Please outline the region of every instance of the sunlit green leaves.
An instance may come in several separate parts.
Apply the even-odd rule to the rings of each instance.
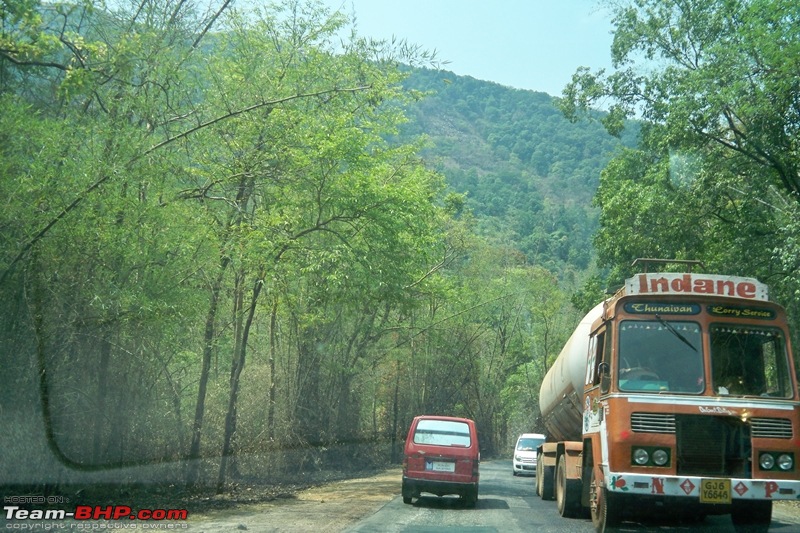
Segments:
[[[378,42],[358,37],[346,18],[314,2],[289,1],[238,14],[221,1],[200,14],[195,3],[178,1],[115,3],[113,13],[97,2],[52,7],[28,2],[2,2],[7,14],[0,49],[3,72],[0,82],[0,166],[2,311],[3,365],[21,359],[48,379],[54,446],[77,464],[93,466],[216,454],[222,442],[232,457],[244,449],[255,454],[314,442],[386,434],[392,409],[405,417],[424,406],[475,414],[488,426],[514,415],[498,399],[506,381],[533,360],[546,367],[563,338],[566,301],[551,275],[508,248],[489,245],[472,235],[472,219],[461,195],[445,195],[441,176],[420,160],[424,140],[396,136],[409,102],[422,96],[401,86],[406,73],[396,63],[433,63],[435,55],[402,40]],[[566,228],[541,237],[560,247],[570,238]],[[531,226],[527,205],[517,207],[520,229]],[[237,412],[239,393],[248,403]]]
[[[578,70],[566,90],[562,109],[573,118],[599,104],[609,111],[603,123],[615,134],[628,117],[644,121],[639,151],[621,154],[605,169],[596,201],[603,211],[596,243],[601,263],[617,269],[616,279],[623,276],[633,258],[643,256],[703,259],[710,269],[774,279],[785,269],[775,257],[786,257],[786,206],[800,199],[800,167],[797,156],[797,134],[800,127],[800,89],[796,75],[800,52],[800,37],[796,31],[800,8],[796,2],[781,0],[699,0],[694,2],[634,0],[613,6],[615,31],[612,53],[617,70],[609,75]],[[781,281],[775,287],[774,295],[782,294]]]

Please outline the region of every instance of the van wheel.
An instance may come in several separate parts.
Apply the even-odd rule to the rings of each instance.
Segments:
[[[462,496],[462,500],[465,506],[469,508],[475,508],[478,498],[478,489],[476,488],[470,490]]]
[[[405,480],[405,478],[402,482],[401,492],[404,504],[411,504],[412,502],[412,492],[408,489]]]

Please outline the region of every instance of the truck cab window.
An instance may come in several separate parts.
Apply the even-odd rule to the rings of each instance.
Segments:
[[[667,391],[697,394],[703,392],[705,387],[700,326],[696,322],[680,321],[666,321],[660,317],[655,320],[625,320],[620,323],[619,335],[618,377],[620,390],[625,391],[657,392]]]
[[[605,333],[604,331],[597,334],[597,335],[593,340],[595,350],[594,357],[592,386],[600,384],[601,373],[600,368],[601,363],[605,361],[604,351],[605,345]]]
[[[711,361],[714,392],[719,395],[750,395],[780,397],[791,397],[791,382],[783,335],[779,329],[719,324],[713,324],[710,329]]]

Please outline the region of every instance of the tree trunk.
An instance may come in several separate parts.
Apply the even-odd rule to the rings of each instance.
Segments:
[[[94,464],[101,464],[107,460],[103,452],[103,443],[107,419],[106,412],[106,407],[108,403],[108,379],[111,351],[111,340],[107,337],[111,334],[107,331],[104,331],[100,349],[100,356],[97,368],[97,390],[95,402],[96,408],[94,415],[93,440],[92,460]]]
[[[399,395],[400,373],[400,365],[397,361],[395,372],[395,380],[394,395],[392,420],[391,443],[391,462],[395,464],[400,462],[399,450],[398,449],[398,436],[397,438],[398,429],[399,405],[398,407]]]
[[[215,323],[220,293],[225,272],[230,261],[228,258],[222,258],[220,266],[220,270],[211,289],[210,302],[206,320],[204,338],[204,348],[195,414],[193,425],[191,446],[188,460],[187,484],[193,485],[198,482],[200,465],[201,438],[207,388],[209,378],[215,333]]]
[[[276,390],[275,367],[275,363],[277,339],[277,316],[278,302],[276,298],[272,308],[270,324],[270,344],[269,367],[269,388],[268,405],[267,428],[267,434],[270,441],[274,438],[274,424],[275,412]]]
[[[232,366],[230,385],[230,393],[226,418],[224,440],[217,485],[217,493],[221,493],[224,487],[230,458],[232,454],[232,442],[236,427],[236,421],[237,417],[236,410],[241,373],[245,363],[249,333],[252,326],[256,309],[256,304],[263,285],[264,271],[257,278],[254,285],[246,323],[242,331],[242,336],[238,348],[238,353],[234,355]]]

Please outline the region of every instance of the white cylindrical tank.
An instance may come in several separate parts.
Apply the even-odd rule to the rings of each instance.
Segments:
[[[588,346],[592,323],[602,315],[604,301],[591,310],[581,321],[561,351],[555,362],[546,375],[540,389],[539,402],[544,424],[552,440],[561,441],[580,440],[582,435],[583,390],[587,368]]]

